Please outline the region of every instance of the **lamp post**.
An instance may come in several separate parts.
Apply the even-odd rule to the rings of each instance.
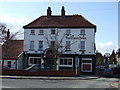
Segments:
[[[78,73],[77,72],[78,62],[79,58],[77,57],[75,57],[75,61],[76,73],[76,77]]]

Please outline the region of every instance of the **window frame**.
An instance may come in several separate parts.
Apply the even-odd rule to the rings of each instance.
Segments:
[[[55,41],[51,41],[50,44],[51,47],[55,47],[56,44]],[[53,42],[54,42],[54,43],[53,44]]]
[[[30,32],[30,35],[35,35],[35,30],[33,28]]]
[[[35,41],[31,40],[33,41],[30,41],[30,48],[29,46],[30,50],[29,48],[30,51],[34,51],[35,45],[34,47]],[[32,44],[32,42],[33,42],[33,43]]]
[[[12,67],[12,61],[7,61],[7,67],[10,68]]]
[[[92,72],[92,58],[82,58],[81,61],[81,71],[84,72]],[[84,66],[83,68],[84,65],[90,65],[90,70],[84,70]],[[91,63],[87,63],[82,61],[91,61]]]
[[[43,51],[43,41],[39,41],[38,44],[38,51]]]
[[[73,58],[60,58],[59,61],[59,66],[64,67],[73,67]],[[70,65],[68,60],[71,60],[71,64]],[[61,59],[63,60],[62,63],[64,64],[61,64]],[[65,64],[66,61],[64,60],[67,60],[67,64]]]
[[[41,29],[40,28],[38,36],[39,35],[44,35],[44,31],[45,30]]]
[[[80,41],[80,50],[85,50],[85,41]]]
[[[80,32],[81,35],[85,35],[85,29],[81,29]]]
[[[65,49],[67,50],[71,50],[71,44],[70,46],[71,42],[72,41],[66,41],[66,45]],[[68,44],[68,45],[67,46],[67,44]]]
[[[71,35],[71,30],[69,29],[66,30],[66,35]]]
[[[56,34],[56,30],[55,29],[51,29],[51,35],[55,35]]]
[[[40,64],[42,64],[42,58],[40,57],[29,57],[28,62],[29,67],[30,66],[34,64],[36,64],[38,64],[38,62],[38,58],[39,60],[40,58]],[[33,62],[32,64],[30,60],[30,59],[33,59],[32,63]],[[35,63],[35,60],[36,58],[37,60],[36,59],[37,62],[37,63]]]

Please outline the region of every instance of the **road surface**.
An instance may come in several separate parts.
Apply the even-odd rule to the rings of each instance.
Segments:
[[[49,80],[33,79],[2,79],[2,88],[112,88],[111,86],[111,82],[112,83],[116,81],[118,81],[118,79],[116,78],[97,78],[99,79],[84,80]]]

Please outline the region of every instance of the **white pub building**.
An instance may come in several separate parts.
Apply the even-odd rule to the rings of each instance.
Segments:
[[[95,55],[96,57],[95,50],[95,41],[96,25],[93,24],[86,19],[81,15],[65,15],[65,10],[63,6],[61,10],[61,15],[52,15],[52,12],[50,7],[48,7],[46,16],[41,16],[27,25],[23,26],[24,30],[24,47],[25,57],[24,64],[24,68],[30,67],[31,65],[36,64],[41,65],[42,68],[48,70],[53,70],[53,67],[51,66],[56,66],[56,69],[54,70],[76,70],[76,66],[78,71],[79,69],[81,73],[94,73],[95,69]]]

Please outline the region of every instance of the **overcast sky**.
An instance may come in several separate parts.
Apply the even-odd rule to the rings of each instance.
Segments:
[[[97,27],[96,38],[96,42],[97,50],[103,54],[107,52],[111,53],[113,49],[116,50],[117,50],[118,42],[118,2],[0,2],[0,22],[6,23],[7,27],[13,32],[20,30],[24,30],[22,28],[22,26],[27,24],[34,20],[35,19],[43,15],[46,15],[48,6],[50,6],[52,10],[52,15],[60,15],[61,7],[64,6],[66,11],[66,14],[69,15],[78,14],[83,16],[92,23],[96,25]],[[23,39],[23,36],[20,38]]]

